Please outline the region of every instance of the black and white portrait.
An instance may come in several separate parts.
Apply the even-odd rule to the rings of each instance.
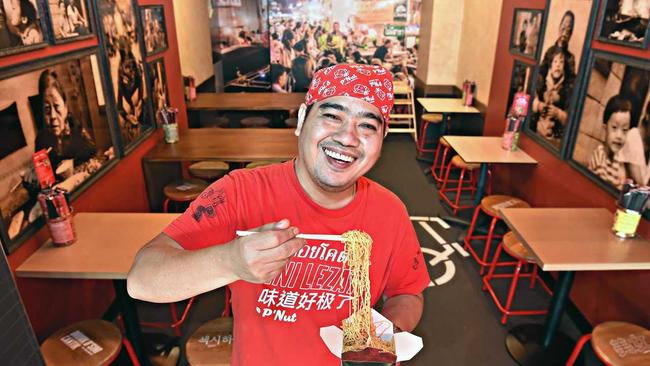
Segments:
[[[53,34],[56,41],[67,40],[74,39],[91,34],[91,24],[88,5],[85,0],[48,0],[49,9]]]
[[[119,125],[123,145],[127,147],[140,138],[145,132],[153,127],[152,119],[148,117],[148,97],[140,42],[137,34],[136,11],[132,0],[99,0],[98,5],[98,20],[101,25],[109,64],[112,87],[115,94]]]
[[[166,24],[165,26],[164,10],[162,6],[149,6],[147,7],[143,7],[141,12],[143,28],[144,28],[144,42],[147,55],[152,55],[167,49]]]
[[[164,62],[164,58],[160,58],[148,63],[151,85],[150,89],[151,91],[154,109],[154,115],[158,117],[158,111],[169,106],[169,101]]]
[[[611,42],[637,47],[646,47],[648,43],[649,30],[650,4],[650,0],[605,0],[601,20],[601,25],[598,37],[600,41]]]
[[[542,23],[543,13],[541,10],[529,9],[515,9],[515,13],[512,26],[513,28],[510,44],[510,51],[515,54],[519,54],[534,59],[536,58],[540,38],[539,36]]]
[[[95,70],[99,70],[96,55],[90,55],[65,60],[21,74],[0,78],[0,140],[5,148],[0,156],[0,210],[2,218],[0,226],[9,241],[14,240],[40,217],[41,211],[35,199],[40,188],[33,169],[32,156],[35,151],[46,149],[55,174],[56,186],[72,192],[104,167],[114,156],[113,142],[103,100],[103,88],[99,81],[101,76]]]
[[[599,179],[619,190],[627,178],[640,185],[648,185],[650,181],[650,62],[619,60],[613,57],[599,54],[592,60],[587,89],[582,99],[582,110],[579,122],[579,129],[572,158]]]
[[[32,49],[45,46],[46,42],[44,35],[42,19],[42,12],[38,2],[35,0],[2,0],[0,7],[0,55],[7,55]]]
[[[549,143],[554,149],[559,150],[568,124],[572,98],[579,72],[578,68],[582,57],[593,4],[593,0],[552,0],[550,3],[542,50],[542,55],[539,63],[532,103],[532,110],[529,127],[532,132],[543,140]]]

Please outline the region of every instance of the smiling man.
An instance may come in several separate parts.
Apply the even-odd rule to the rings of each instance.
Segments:
[[[152,302],[173,302],[227,285],[232,290],[232,305],[235,318],[233,365],[340,365],[340,360],[329,352],[318,334],[321,327],[338,325],[350,315],[351,284],[348,270],[343,266],[347,255],[341,242],[299,239],[297,233],[340,234],[353,229],[365,231],[373,238],[370,272],[371,300],[373,307],[382,296],[385,300],[381,312],[399,328],[410,331],[417,325],[423,310],[422,292],[430,281],[415,233],[405,207],[394,194],[363,176],[378,161],[393,101],[391,76],[383,67],[340,64],[316,72],[299,115],[296,133],[299,137],[299,155],[292,161],[251,170],[236,170],[208,187],[188,210],[139,252],[128,278],[128,290],[133,297]],[[235,231],[252,229],[260,233],[240,238],[235,237]]]

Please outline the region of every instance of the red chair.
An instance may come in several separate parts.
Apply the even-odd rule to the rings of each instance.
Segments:
[[[419,156],[423,156],[424,153],[428,152],[432,152],[435,150],[432,148],[427,148],[427,143],[433,143],[436,141],[427,141],[426,136],[427,136],[426,132],[430,124],[438,124],[442,122],[442,115],[438,114],[423,114],[421,118],[421,125],[416,147],[418,157]]]
[[[489,195],[482,199],[480,205],[476,207],[468,232],[464,240],[464,247],[472,256],[480,266],[480,274],[483,275],[485,268],[490,265],[489,254],[492,240],[500,238],[503,236],[494,233],[496,223],[501,219],[499,211],[503,208],[530,208],[529,204],[518,198],[505,195]],[[475,235],[474,231],[476,227],[476,223],[480,212],[483,212],[492,218],[487,235]],[[472,240],[485,240],[485,247],[480,258],[472,244]]]
[[[595,354],[602,362],[609,366],[643,366],[650,365],[650,348],[649,344],[650,336],[650,330],[634,324],[616,321],[612,321],[599,324],[593,330],[591,334],[587,334],[580,338],[565,366],[573,366],[579,355],[585,343],[590,340]]]
[[[445,168],[447,165],[447,157],[451,150],[450,146],[442,135],[439,139],[435,152],[434,156],[434,160],[432,164],[431,171],[433,177],[439,187],[444,179],[445,172]],[[442,156],[440,160],[440,154],[442,151]]]
[[[508,316],[525,315],[542,315],[548,312],[545,310],[512,310],[511,308],[519,278],[530,278],[530,288],[534,288],[536,280],[538,281],[549,295],[553,295],[551,291],[538,275],[538,270],[535,259],[525,247],[521,243],[512,232],[508,232],[503,236],[503,240],[498,246],[488,272],[483,278],[483,289],[488,290],[497,307],[503,314],[500,323],[505,324]],[[511,278],[511,282],[505,305],[502,304],[495,292],[490,281],[493,279],[502,279],[505,278]],[[511,274],[493,274],[497,265],[503,266],[508,265],[515,265],[515,271]],[[502,250],[514,258],[517,262],[498,262]],[[533,264],[533,269],[532,273],[520,273],[524,264]]]
[[[456,155],[451,160],[447,166],[441,188],[438,190],[439,197],[451,207],[455,216],[459,210],[473,207],[473,204],[461,204],[460,201],[463,192],[469,191],[473,196],[476,192],[477,180],[474,171],[478,170],[480,166],[479,164],[467,164],[460,156]],[[452,169],[459,169],[459,176],[457,180],[450,180],[449,176]],[[451,198],[446,192],[450,192],[454,193],[453,203]],[[452,183],[456,183],[454,187],[448,187]],[[466,180],[466,174],[468,175]]]

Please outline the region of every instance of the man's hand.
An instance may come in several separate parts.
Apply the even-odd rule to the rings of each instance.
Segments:
[[[233,272],[239,279],[254,283],[264,283],[276,277],[284,268],[289,259],[301,249],[306,243],[305,239],[295,238],[299,231],[294,227],[289,227],[289,220],[282,220],[278,222],[268,224],[252,230],[260,233],[238,238],[230,244],[230,256]]]

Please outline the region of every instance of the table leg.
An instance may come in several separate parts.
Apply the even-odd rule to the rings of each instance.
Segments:
[[[478,177],[476,196],[475,194],[474,202],[474,206],[476,206],[480,205],[480,203],[484,195],[484,191],[485,185],[487,178],[488,169],[489,165],[486,163],[482,163],[480,167],[479,178]]]
[[[140,328],[136,306],[128,294],[126,284],[126,280],[113,280],[116,295],[116,299],[121,305],[121,312],[125,328],[126,336],[128,338],[132,345],[136,355],[142,366],[151,366],[145,350],[143,337]]]
[[[575,275],[575,271],[560,272],[559,276],[544,325],[536,324],[526,324],[515,327],[509,331],[506,337],[506,347],[510,355],[519,365],[530,366],[561,365],[565,364],[572,350],[574,343],[566,334],[557,331],[563,315],[564,309]]]

